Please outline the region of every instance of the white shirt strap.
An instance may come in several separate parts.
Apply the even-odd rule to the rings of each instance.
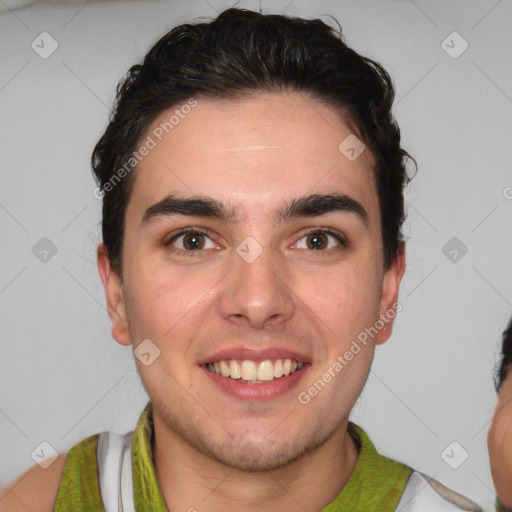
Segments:
[[[408,481],[401,499],[395,511],[396,512],[454,512],[459,511],[482,512],[482,509],[472,501],[457,493],[447,488],[434,479],[413,471]]]
[[[107,432],[103,432],[98,436],[97,458],[98,462],[99,482],[101,496],[106,512],[135,512],[133,493],[133,483],[131,461],[131,446],[133,431],[123,435]]]

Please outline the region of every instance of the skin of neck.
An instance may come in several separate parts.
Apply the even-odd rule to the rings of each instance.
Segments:
[[[349,480],[358,460],[358,448],[347,430],[348,422],[344,421],[327,441],[291,464],[267,472],[247,472],[224,465],[198,450],[173,432],[155,415],[154,423],[153,456],[157,480],[168,509],[203,512],[239,509],[249,512],[263,512],[281,510],[306,511],[320,511],[335,499]]]

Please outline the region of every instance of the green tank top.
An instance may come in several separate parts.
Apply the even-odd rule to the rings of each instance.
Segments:
[[[336,512],[340,511],[363,512],[374,511],[391,512],[396,509],[412,471],[408,466],[383,456],[378,453],[364,430],[350,422],[348,430],[360,448],[358,461],[351,477],[334,501],[320,512]],[[67,512],[71,510],[78,512],[105,512],[99,488],[97,451],[98,434],[85,439],[70,449],[53,512]],[[134,503],[136,512],[164,512],[168,510],[158,485],[153,462],[152,452],[153,420],[150,402],[140,416],[132,440],[132,466]]]

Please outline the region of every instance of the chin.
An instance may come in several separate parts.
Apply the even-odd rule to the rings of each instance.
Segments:
[[[260,451],[255,444],[249,442],[230,453],[223,451],[219,453],[209,454],[217,461],[228,467],[241,471],[250,473],[269,472],[285,467],[302,458],[308,450],[298,450],[288,446],[279,448],[274,451],[270,451],[267,446],[264,452]]]
[[[229,446],[203,446],[204,451],[208,456],[224,465],[237,470],[251,473],[275,471],[297,462],[302,459],[325,443],[331,436],[327,431],[322,435],[307,435],[303,432],[297,439],[293,440],[289,438],[283,439],[271,439],[267,437],[253,442],[247,439],[251,436],[243,436],[237,441],[233,439]]]

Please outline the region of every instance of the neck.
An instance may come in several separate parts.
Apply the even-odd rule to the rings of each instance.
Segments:
[[[347,431],[348,423],[344,422],[324,444],[293,463],[279,469],[263,472],[247,472],[232,468],[210,458],[170,431],[156,416],[153,423],[155,427],[153,449],[153,455],[157,480],[168,509],[206,512],[237,508],[249,512],[263,512],[279,510],[321,510],[334,500],[348,481],[357,463],[358,449]]]

